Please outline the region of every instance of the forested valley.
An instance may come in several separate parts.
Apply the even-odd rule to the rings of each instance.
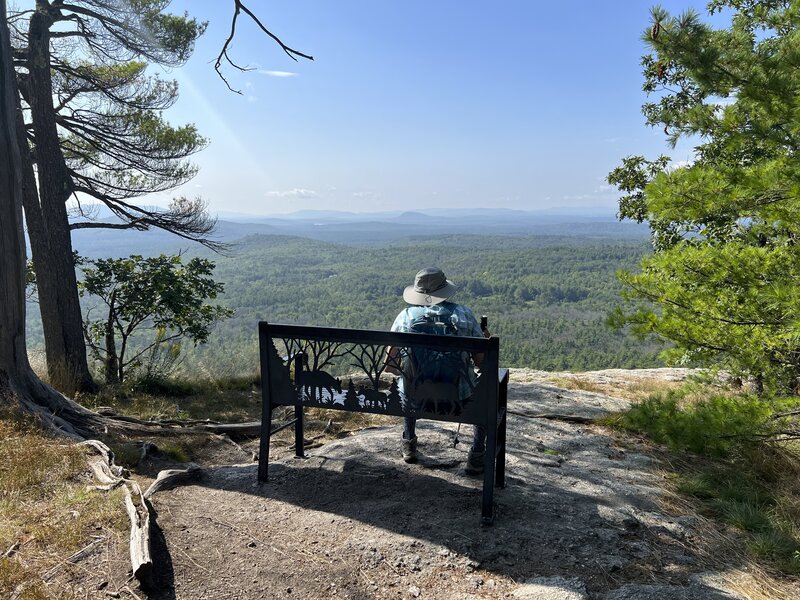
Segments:
[[[226,287],[218,302],[235,311],[233,317],[218,324],[206,344],[195,347],[184,342],[176,369],[209,378],[250,373],[257,369],[257,321],[262,320],[285,323],[379,329],[388,329],[397,312],[403,308],[402,289],[412,283],[415,272],[424,266],[439,265],[460,288],[456,300],[489,317],[490,330],[501,337],[502,360],[505,366],[552,370],[582,370],[660,366],[659,344],[637,339],[605,324],[609,313],[619,302],[619,286],[615,274],[618,269],[632,269],[648,250],[642,239],[588,238],[584,236],[511,236],[449,235],[393,240],[385,244],[355,245],[338,244],[292,236],[252,235],[235,242],[226,256],[199,249],[187,253],[216,261],[214,277]],[[31,346],[34,352],[42,346],[36,308],[29,310]]]

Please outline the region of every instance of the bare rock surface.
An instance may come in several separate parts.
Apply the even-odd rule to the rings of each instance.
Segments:
[[[627,407],[628,400],[591,391],[561,388],[551,382],[553,373],[540,378],[533,372],[516,373],[509,391],[507,487],[495,491],[496,517],[493,527],[480,527],[481,478],[468,477],[463,470],[472,428],[463,425],[458,444],[454,444],[456,425],[421,420],[417,428],[422,460],[411,466],[400,461],[400,426],[369,429],[311,450],[305,460],[284,454],[271,462],[269,483],[258,485],[254,463],[211,467],[197,484],[160,493],[152,499],[163,533],[158,598],[430,598],[451,599],[496,598],[556,600],[699,599],[722,600],[742,597],[727,589],[724,574],[710,572],[697,549],[693,515],[669,515],[662,507],[663,481],[655,463],[634,441],[597,426],[538,417],[541,413],[595,417]]]

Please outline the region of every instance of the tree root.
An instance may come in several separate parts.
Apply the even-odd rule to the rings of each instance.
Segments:
[[[87,440],[78,444],[93,451],[93,457],[88,461],[99,484],[94,488],[106,490],[123,487],[125,494],[125,506],[131,523],[130,542],[130,556],[133,575],[144,589],[151,587],[153,582],[153,563],[150,547],[150,535],[151,527],[156,527],[155,514],[148,499],[157,492],[195,479],[201,475],[202,469],[196,465],[191,465],[186,469],[173,469],[160,472],[151,486],[143,493],[138,483],[126,477],[127,473],[122,467],[115,465],[113,452],[104,444],[97,440]]]
[[[532,414],[513,411],[508,411],[508,414],[510,414],[527,418],[538,419],[554,420],[573,423],[588,424],[592,424],[596,422],[597,418],[577,415],[573,415],[552,413],[546,413]]]

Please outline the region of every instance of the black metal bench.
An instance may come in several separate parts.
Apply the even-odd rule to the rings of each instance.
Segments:
[[[270,436],[284,428],[294,424],[296,456],[303,457],[303,407],[315,407],[482,425],[487,429],[481,524],[492,524],[494,516],[493,497],[494,486],[505,487],[506,418],[508,370],[499,368],[499,341],[497,337],[479,338],[273,324],[259,322],[259,337],[262,392],[262,416],[258,476],[260,483],[268,480]],[[381,384],[381,375],[386,369],[385,358],[388,347],[401,348],[420,347],[447,353],[483,354],[482,368],[470,398],[460,399],[455,384],[443,384],[427,381],[405,394],[399,391],[396,379],[386,390]],[[272,411],[279,406],[295,407],[295,418],[272,431]],[[336,372],[348,373],[346,385]]]

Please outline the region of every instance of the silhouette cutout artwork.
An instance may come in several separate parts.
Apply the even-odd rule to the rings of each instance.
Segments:
[[[472,396],[462,398],[457,381],[439,381],[430,378],[431,369],[425,369],[408,361],[409,349],[401,349],[402,361],[398,368],[402,375],[390,379],[384,376],[387,346],[379,344],[353,344],[286,338],[279,340],[271,340],[269,353],[270,371],[278,374],[275,404],[294,405],[299,398],[304,405],[404,416],[415,416],[423,418],[427,415],[461,420],[469,415]],[[433,352],[426,356],[428,360],[440,362],[455,361],[460,376],[470,383],[470,389],[475,389],[481,378],[470,374],[473,365],[466,352]],[[301,356],[302,372],[292,373],[296,366],[294,356]],[[279,351],[276,342],[283,346],[284,352]]]
[[[340,395],[342,392],[341,380],[323,371],[303,371],[301,380],[302,385],[308,398],[313,399],[317,397],[317,391],[319,394],[319,401],[323,403],[323,392],[327,392],[330,403],[334,402],[336,397],[334,390]]]

